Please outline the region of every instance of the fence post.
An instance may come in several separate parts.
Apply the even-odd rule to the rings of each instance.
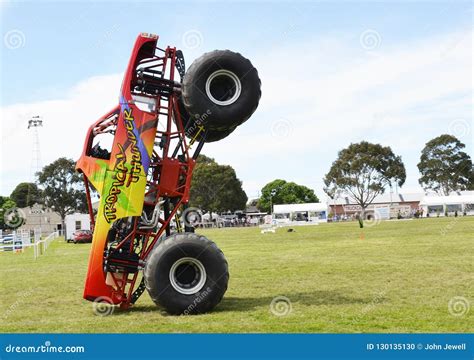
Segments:
[[[34,254],[35,260],[37,259],[39,255],[39,251],[38,247],[42,244],[40,243],[41,239],[41,231],[40,233],[36,227],[34,230]]]

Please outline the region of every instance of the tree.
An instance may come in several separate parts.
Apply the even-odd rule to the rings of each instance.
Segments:
[[[405,183],[406,173],[405,168],[400,156],[396,156],[392,151],[390,147],[384,147],[379,144],[374,144],[364,141],[363,142],[352,144],[347,148],[342,150],[338,153],[338,157],[333,163],[329,171],[324,178],[325,187],[324,191],[333,199],[338,192],[346,193],[355,202],[361,207],[361,213],[359,217],[360,228],[362,228],[366,209],[378,195],[384,193],[386,187],[395,183],[401,186]]]
[[[44,205],[50,208],[59,214],[62,220],[64,230],[64,219],[66,215],[76,211],[83,212],[87,212],[87,205],[83,182],[80,174],[75,171],[75,163],[72,159],[60,158],[46,166],[38,174],[38,182],[43,187]]]
[[[473,165],[471,169],[471,174],[468,186],[467,185],[467,190],[474,190],[474,162]]]
[[[18,184],[9,197],[16,203],[19,208],[29,207],[41,201],[41,193],[38,188],[36,184],[32,183],[25,182]]]
[[[3,229],[12,228],[16,228],[22,225],[24,221],[24,219],[17,218],[19,214],[15,214],[13,209],[17,209],[17,204],[12,200],[8,197],[0,196],[0,228]]]
[[[190,205],[210,212],[212,218],[212,212],[219,212],[241,210],[246,208],[247,196],[242,188],[242,183],[237,177],[235,171],[231,166],[225,165],[219,165],[215,160],[204,155],[200,155],[194,170],[191,186],[190,199]]]
[[[272,206],[276,204],[303,203],[319,202],[319,201],[313,190],[305,186],[279,179],[277,179],[263,186],[261,192],[261,196],[257,205],[260,211],[268,212],[272,212]]]
[[[455,137],[451,135],[444,134],[433,139],[427,142],[421,153],[420,161],[417,166],[421,174],[419,181],[420,185],[426,190],[431,190],[435,191],[441,195],[447,195],[454,191],[465,190],[472,187],[473,171],[473,164],[469,155],[462,150],[466,146]]]
[[[257,198],[253,198],[255,199],[251,199],[248,203],[247,205],[250,206],[257,206],[258,204],[259,199]]]

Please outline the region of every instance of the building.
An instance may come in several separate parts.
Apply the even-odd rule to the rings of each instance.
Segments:
[[[255,225],[262,224],[264,221],[264,217],[269,213],[259,211],[259,210],[256,205],[247,205],[245,212],[245,216],[248,220],[250,224]]]
[[[41,233],[44,235],[49,234],[53,232],[62,230],[62,223],[60,215],[48,208],[45,208],[39,204],[35,204],[30,207],[21,208],[20,211],[25,220],[22,226],[17,230],[24,230],[31,231],[35,229],[41,229]]]
[[[452,216],[457,213],[459,216],[464,215],[474,215],[474,191],[466,191],[456,194],[452,194],[448,196],[438,196],[428,195],[424,197],[420,203],[420,205],[423,210],[423,217],[443,216],[447,215]]]
[[[47,235],[58,230],[60,234],[64,234],[62,220],[59,214],[49,208],[45,208],[38,204],[34,204],[33,206],[20,209],[21,216],[24,217],[24,222],[22,226],[16,230],[21,231],[21,230],[32,231],[36,229],[41,229],[41,235]],[[65,219],[66,235],[70,237],[75,230],[90,230],[90,218],[88,214],[84,214],[74,213],[76,214],[66,215]]]
[[[396,218],[400,216],[404,218],[410,217],[418,210],[420,210],[420,201],[426,196],[422,193],[415,193],[399,194],[390,193],[377,196],[371,204],[366,209],[366,217],[370,218],[376,212],[379,219],[385,219]],[[331,217],[337,219],[353,219],[362,211],[361,206],[357,204],[348,196],[342,196],[335,199],[328,199],[328,205],[330,209]]]
[[[73,239],[73,233],[77,230],[91,230],[91,225],[90,218],[89,214],[76,213],[70,214],[65,216],[66,238],[67,241]]]
[[[301,204],[284,204],[274,205],[273,210],[273,220],[278,224],[313,224],[323,222],[327,222],[327,216],[328,206],[324,203],[305,203]]]

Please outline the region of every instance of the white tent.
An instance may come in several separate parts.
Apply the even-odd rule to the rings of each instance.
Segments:
[[[284,204],[274,205],[273,213],[281,213],[298,212],[309,211],[316,212],[327,211],[327,204],[323,203],[305,203],[301,204]]]
[[[474,193],[470,192],[466,192],[459,195],[440,196],[430,195],[425,196],[420,202],[420,205],[423,209],[424,217],[428,214],[431,216],[443,216],[446,212],[449,214],[453,214],[457,211],[459,215],[465,214],[468,215],[474,215]]]
[[[455,204],[459,204],[474,203],[474,195],[450,195],[448,196],[426,196],[420,201],[420,205],[434,205]]]
[[[327,212],[328,208],[327,204],[323,203],[306,203],[302,204],[282,204],[274,205],[273,210],[273,215],[276,223],[306,223],[310,224],[312,223],[327,222]]]
[[[209,221],[210,219],[210,213],[205,213],[207,214],[202,215],[202,220],[204,220]],[[212,218],[213,220],[220,219],[220,216],[216,213],[212,213]]]

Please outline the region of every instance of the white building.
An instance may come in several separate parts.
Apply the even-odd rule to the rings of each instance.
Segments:
[[[36,229],[41,229],[41,233],[44,235],[47,235],[55,231],[61,231],[62,227],[62,223],[60,215],[50,209],[38,204],[34,204],[33,206],[29,207],[21,208],[20,211],[21,216],[24,217],[24,222],[22,226],[16,230],[21,231],[23,230],[32,231]]]
[[[457,212],[459,216],[466,214],[467,215],[474,215],[474,191],[466,191],[456,195],[443,196],[429,195],[425,196],[419,203],[423,210],[423,217],[428,217],[445,216],[445,212],[450,216],[454,215]]]
[[[273,215],[274,221],[278,224],[316,224],[322,222],[327,222],[327,216],[328,206],[324,203],[305,203],[303,204],[286,204],[274,205],[273,210]]]
[[[65,218],[66,236],[66,240],[70,240],[73,239],[73,233],[77,230],[90,230],[91,228],[90,218],[89,214],[73,213],[75,214],[66,215]]]
[[[376,213],[379,219],[385,219],[396,218],[400,215],[404,218],[410,218],[419,208],[419,204],[425,195],[422,193],[385,193],[375,197],[371,204],[365,209],[366,218],[368,219]],[[361,206],[356,203],[353,199],[348,196],[344,195],[338,197],[335,199],[327,199],[328,206],[331,214],[339,219],[343,218],[354,219],[362,210]]]

